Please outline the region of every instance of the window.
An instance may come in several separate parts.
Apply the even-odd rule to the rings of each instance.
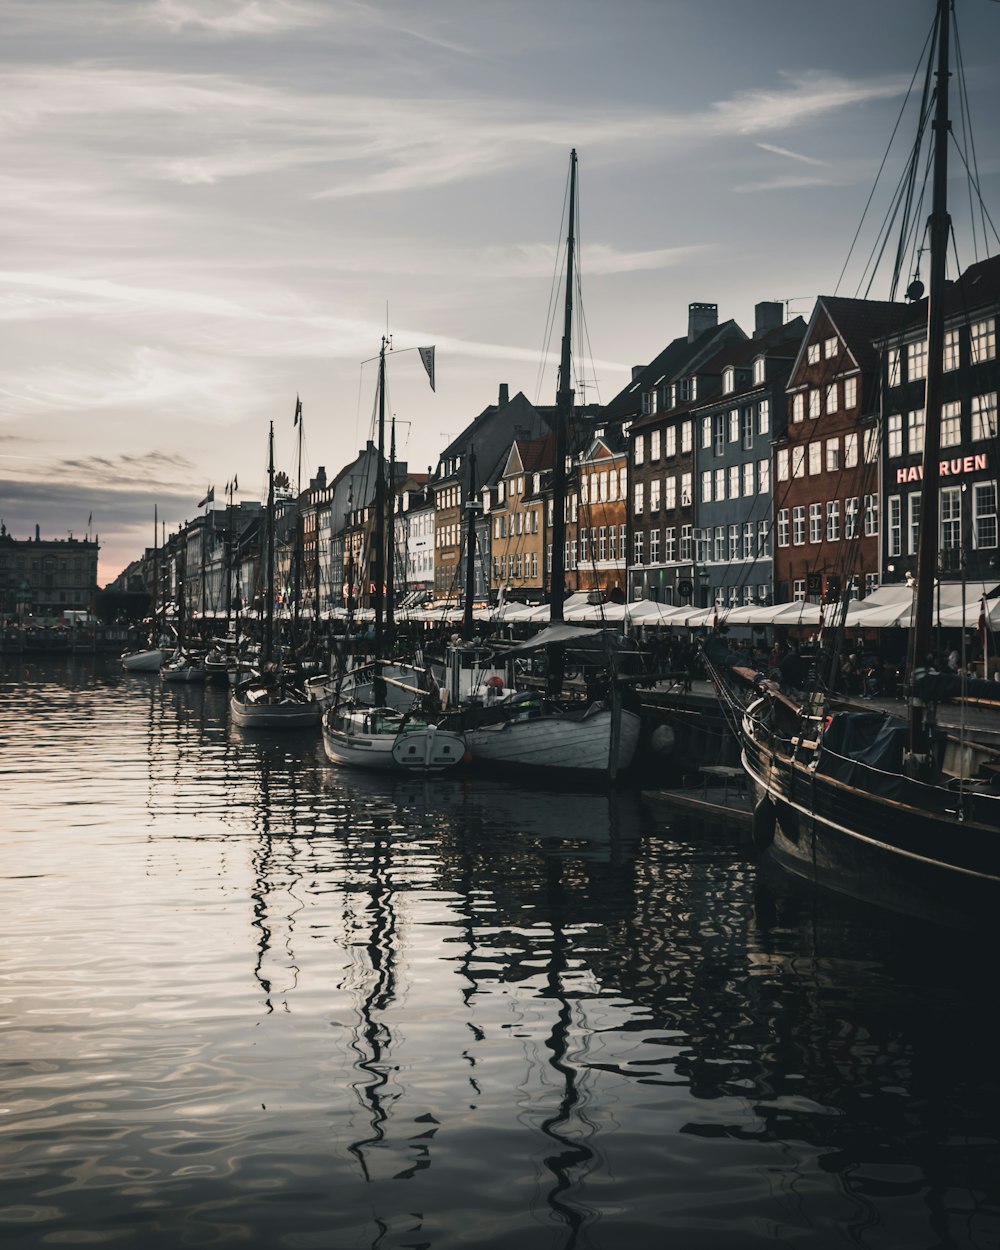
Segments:
[[[642,392],[642,415],[649,415],[651,410],[651,397],[650,392]]]
[[[908,497],[908,530],[907,553],[912,556],[917,554],[919,537],[920,496],[919,492],[913,492]]]
[[[945,330],[943,353],[943,371],[953,371],[959,367],[959,333],[957,329]]]
[[[864,496],[864,532],[866,536],[876,536],[878,532],[878,494],[869,494]]]
[[[753,461],[749,461],[744,464],[742,469],[743,487],[742,493],[744,497],[751,498],[755,495],[755,466]]]
[[[666,510],[675,510],[677,503],[677,495],[676,491],[677,483],[676,477],[672,476],[666,478],[664,484],[665,489],[664,496],[664,506]]]
[[[793,581],[793,602],[804,602],[805,598],[805,583],[804,579],[797,579]]]
[[[808,345],[807,350],[807,362],[812,365],[820,362],[820,344],[816,342]]]
[[[789,510],[786,508],[778,511],[777,516],[777,543],[779,547],[787,547],[789,544]]]
[[[644,451],[645,439],[644,435],[640,434],[635,437],[634,444],[634,461],[635,465],[640,466],[644,463]]]
[[[927,368],[927,356],[928,352],[926,339],[922,341],[908,344],[907,349],[908,373],[908,381],[912,381],[926,378]]]
[[[817,543],[822,541],[822,504],[818,502],[814,502],[809,504],[809,539],[810,543]]]
[[[753,363],[753,370],[752,379],[755,386],[762,385],[766,379],[766,359],[763,357],[757,357]]]
[[[660,557],[660,533],[659,529],[650,530],[649,537],[649,563],[654,564],[659,563]]]
[[[675,426],[671,425],[664,430],[664,453],[666,457],[673,457],[676,453],[676,438],[677,432]]]
[[[701,475],[701,502],[705,503],[712,502],[712,485],[713,475],[711,471],[703,471]]]
[[[691,452],[693,444],[693,423],[690,419],[681,423],[681,449],[682,453],[687,453]]]
[[[839,342],[836,336],[828,337],[824,342],[824,358],[831,359],[835,358],[838,352]]]
[[[692,474],[688,472],[681,475],[681,506],[686,507],[690,506],[692,502]]]
[[[730,366],[725,368],[723,372],[722,390],[723,394],[729,394],[733,392],[735,388],[735,372],[734,368]]]
[[[792,449],[791,463],[792,477],[797,479],[805,477],[805,447],[800,445]]]
[[[752,559],[754,555],[754,539],[755,531],[754,522],[743,522],[742,549],[742,555],[744,559]]]
[[[853,408],[857,405],[857,377],[851,377],[844,380],[844,409],[849,410]]]
[[[661,437],[661,433],[658,429],[650,432],[650,440],[649,455],[651,460],[660,460]]]
[[[728,559],[733,561],[739,558],[740,536],[740,529],[739,525],[734,523],[729,526]]]
[[[821,392],[817,389],[813,388],[808,392],[809,406],[809,415],[810,419],[818,419],[821,414]]]
[[[738,499],[740,496],[740,467],[737,465],[731,465],[728,471],[728,495],[730,499]]]
[[[649,508],[650,512],[658,512],[660,507],[660,500],[661,482],[659,478],[649,481]]]
[[[852,468],[857,466],[858,460],[858,434],[853,432],[845,434],[844,441],[844,464],[845,468]]]
[[[840,443],[839,438],[834,438],[826,440],[826,468],[828,472],[836,472],[839,468],[839,453]]]
[[[634,542],[633,563],[636,565],[642,565],[644,561],[644,534],[641,530],[634,533]]]
[[[887,554],[891,557],[900,556],[902,552],[902,520],[901,499],[898,495],[888,499],[888,541]]]
[[[822,444],[818,439],[808,445],[808,463],[810,475],[818,475],[822,470]]]
[[[733,409],[728,414],[728,441],[732,443],[738,442],[740,438],[740,419],[738,409]]]
[[[721,525],[717,525],[714,531],[714,559],[720,563],[725,560],[725,527]]]
[[[827,413],[836,413],[838,406],[838,385],[835,381],[826,388],[826,407]]]
[[[589,548],[589,536],[590,530],[586,527],[581,527],[579,532],[580,554],[580,559],[581,563],[585,563],[589,561],[590,557]]]
[[[987,394],[979,395],[973,395],[971,401],[972,427],[972,441],[979,441],[997,438],[997,392]]]
[[[753,446],[753,410],[748,407],[742,410],[741,417],[741,442],[743,450],[751,450]]]
[[[845,539],[853,539],[857,537],[857,533],[858,507],[859,501],[857,497],[847,498],[845,505]]]
[[[878,589],[879,584],[879,575],[875,572],[868,572],[864,574],[865,580],[865,597],[871,595],[874,591]]]
[[[681,527],[680,548],[680,557],[681,561],[690,561],[692,557],[692,525],[685,525]]]
[[[769,433],[770,419],[770,409],[769,400],[764,399],[760,401],[758,409],[758,434],[765,435]]]
[[[961,542],[961,487],[950,487],[943,489],[940,493],[940,548],[945,549],[955,549],[959,547]]]
[[[607,494],[609,500],[614,500],[619,497],[618,487],[619,483],[619,475],[613,468],[607,472]],[[626,498],[626,491],[624,479],[622,485],[621,498]]]
[[[726,497],[725,482],[726,484],[726,471],[720,468],[716,470],[714,475],[715,483],[715,497],[717,501],[723,501]]]
[[[835,541],[839,540],[840,534],[840,505],[839,500],[832,500],[827,502],[826,507],[826,536],[828,541]]]
[[[601,526],[598,530],[597,560],[602,561],[607,560],[607,527]]]
[[[901,414],[889,414],[888,419],[888,457],[897,457],[902,455],[903,448],[902,427],[903,419]]]
[[[638,516],[643,513],[644,495],[644,483],[637,483],[634,488],[634,514]]]
[[[887,383],[889,387],[894,387],[899,385],[901,381],[900,364],[901,352],[899,348],[895,347],[888,350],[886,355],[887,369]]]
[[[996,358],[995,319],[990,319],[970,325],[970,360],[972,365]]]
[[[533,580],[537,580],[538,576],[538,556],[536,552],[531,552],[531,576]]]
[[[910,454],[923,452],[924,444],[925,414],[923,409],[910,411],[907,415],[907,448]]]
[[[785,448],[777,450],[776,459],[777,481],[787,481],[789,478],[789,449]]]
[[[765,520],[758,521],[758,556],[762,558],[768,557],[770,553],[769,548],[769,522]]]
[[[770,461],[766,458],[759,461],[757,467],[757,489],[760,494],[767,494],[770,490]]]
[[[803,545],[805,541],[805,510],[804,506],[800,505],[794,507],[792,511],[792,540],[794,546]]]
[[[715,456],[720,456],[724,455],[725,449],[725,415],[721,413],[717,413],[713,419],[713,448]]]
[[[674,527],[667,527],[664,532],[664,558],[665,562],[672,562],[676,560],[676,531]]]
[[[703,449],[708,449],[712,447],[713,443],[713,423],[711,417],[705,417],[702,421],[702,436],[701,445]]]
[[[940,442],[942,447],[955,446],[961,444],[961,402],[950,402],[942,405],[941,420],[941,438]]]
[[[695,557],[697,561],[702,564],[706,563],[710,557],[710,546],[711,530],[707,529],[703,530],[697,528],[694,532],[695,542]]]
[[[612,524],[608,529],[607,537],[608,541],[608,558],[611,560],[617,560],[617,554],[616,527]],[[624,557],[624,547],[622,553]]]
[[[973,488],[973,523],[974,529],[973,536],[975,548],[996,548],[998,543],[997,500],[996,481],[976,483]]]
[[[792,422],[802,422],[804,419],[804,412],[805,398],[803,393],[799,392],[792,396]]]

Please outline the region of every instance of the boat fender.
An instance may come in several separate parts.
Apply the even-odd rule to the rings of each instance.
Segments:
[[[774,838],[776,827],[776,811],[774,805],[769,798],[765,797],[758,802],[754,809],[752,827],[752,842],[756,849],[763,850],[770,846]]]

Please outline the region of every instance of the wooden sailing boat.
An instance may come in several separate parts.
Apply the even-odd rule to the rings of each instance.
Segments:
[[[927,362],[924,441],[918,558],[908,680],[909,720],[856,707],[817,692],[804,705],[767,679],[736,666],[731,672],[754,686],[754,694],[739,714],[743,761],[756,794],[754,835],[756,843],[791,872],[849,895],[913,914],[963,926],[991,923],[1000,897],[1000,797],[994,779],[1000,775],[1000,689],[995,683],[949,678],[928,671],[927,656],[931,653],[939,524],[939,489],[945,329],[945,257],[951,229],[946,199],[951,0],[938,0],[936,26],[936,82],[930,282],[927,310]],[[953,698],[977,705],[977,727],[969,736],[951,734],[935,723],[937,705]],[[723,698],[730,697],[730,686],[718,681]]]
[[[571,371],[571,353],[574,276],[577,157],[575,149],[571,152],[564,318],[557,397],[553,481],[552,567],[549,598],[550,624],[534,638],[504,653],[506,659],[533,652],[545,652],[549,662],[549,688],[545,695],[536,691],[515,692],[512,682],[504,684],[505,694],[498,699],[492,673],[471,693],[463,679],[473,672],[482,677],[487,671],[466,644],[449,651],[447,680],[451,699],[467,703],[461,721],[474,763],[500,769],[541,774],[561,773],[578,780],[612,781],[632,762],[638,746],[641,726],[638,711],[623,708],[616,678],[613,650],[594,656],[606,662],[610,675],[600,696],[581,700],[564,698],[562,690],[566,646],[593,648],[598,637],[593,630],[566,624],[562,613],[565,594],[565,523],[567,443],[574,405]],[[468,572],[474,556],[474,510],[468,507]],[[471,635],[471,589],[466,590],[466,639]],[[476,483],[470,483],[470,503],[474,496]],[[606,634],[599,642],[612,641]]]
[[[237,682],[229,700],[233,724],[241,728],[285,729],[306,728],[319,722],[319,707],[305,692],[300,671],[277,663],[274,642],[275,553],[275,493],[274,430],[272,421],[269,431],[268,454],[268,494],[262,555],[265,615],[259,667],[257,671]]]
[[[391,544],[387,544],[387,487],[385,469],[385,359],[388,340],[383,337],[379,354],[377,470],[374,497],[374,526],[372,572],[374,620],[373,641],[374,661],[360,682],[358,672],[348,674],[342,666],[334,682],[334,692],[322,719],[324,747],[328,758],[336,764],[389,771],[440,772],[458,765],[466,756],[466,744],[462,733],[437,727],[441,716],[421,689],[386,675],[385,652],[392,632],[393,576]],[[387,684],[408,694],[413,711],[387,705]]]

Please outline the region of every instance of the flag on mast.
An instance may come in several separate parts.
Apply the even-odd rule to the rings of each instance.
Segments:
[[[418,351],[422,362],[427,373],[432,391],[435,391],[435,346],[418,347]]]
[[[209,487],[205,496],[197,505],[200,508],[205,507],[210,503],[214,501],[214,485]]]
[[[302,414],[302,407],[301,400],[297,394],[293,424],[293,428],[299,424]]]

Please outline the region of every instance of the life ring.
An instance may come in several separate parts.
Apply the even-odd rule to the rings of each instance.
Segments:
[[[776,810],[774,805],[768,797],[763,797],[754,808],[752,827],[752,841],[755,848],[762,851],[769,847],[773,841],[776,828]]]

